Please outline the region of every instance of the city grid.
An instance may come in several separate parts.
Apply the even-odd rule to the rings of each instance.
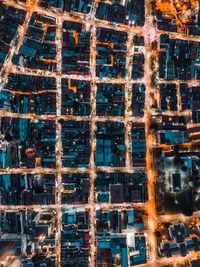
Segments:
[[[31,0],[24,1],[4,0],[0,5],[14,8],[25,12],[24,21],[17,28],[18,34],[13,40],[1,69],[1,93],[17,95],[32,95],[51,94],[55,105],[53,111],[44,111],[35,105],[34,107],[38,112],[27,111],[19,106],[12,109],[0,107],[1,125],[1,162],[0,175],[22,175],[21,179],[28,179],[26,175],[38,175],[44,177],[53,177],[54,183],[52,202],[26,204],[20,203],[12,204],[3,202],[0,194],[1,221],[6,216],[6,212],[19,212],[27,210],[26,216],[33,211],[48,213],[55,212],[54,227],[56,233],[52,232],[55,238],[52,252],[47,245],[44,255],[48,258],[54,257],[55,261],[51,266],[177,266],[200,266],[199,262],[195,265],[188,265],[200,259],[200,242],[198,238],[198,248],[183,255],[178,254],[174,257],[163,255],[158,257],[158,238],[155,233],[161,231],[163,223],[173,223],[178,221],[181,225],[192,219],[197,220],[199,216],[198,207],[194,208],[193,214],[189,217],[181,212],[157,212],[157,187],[159,172],[166,170],[158,167],[159,159],[155,155],[157,149],[166,155],[178,145],[179,153],[197,153],[190,158],[198,157],[199,149],[199,135],[200,113],[200,99],[196,100],[197,109],[187,108],[183,109],[183,97],[182,92],[186,83],[188,90],[200,90],[200,75],[198,61],[194,63],[194,76],[183,79],[174,77],[176,71],[170,71],[162,77],[161,70],[162,63],[159,55],[175,40],[194,43],[200,50],[200,34],[189,34],[179,29],[175,31],[160,29],[156,24],[152,6],[155,1],[144,0],[144,21],[132,25],[96,18],[100,2],[111,5],[113,1],[105,1],[97,0],[91,1],[89,13],[73,11],[61,11],[56,8],[47,8],[40,3],[49,1]],[[126,228],[116,233],[114,229],[109,233],[117,238],[121,233],[128,240],[129,236],[139,236],[145,245],[145,262],[134,263],[134,252],[129,251],[130,255],[124,264],[100,262],[98,242],[103,237],[99,234],[102,223],[97,223],[103,211],[114,211],[122,218],[128,210],[143,214],[144,227],[139,230],[133,227]],[[89,247],[88,258],[85,263],[75,264],[65,262],[62,235],[71,225],[65,226],[63,217],[66,210],[67,221],[75,213],[69,210],[78,210],[88,228]],[[28,38],[27,33],[33,34],[30,27],[33,19],[38,26],[40,17],[33,18],[40,14],[44,33],[42,45],[49,26],[55,33],[55,40],[49,43],[55,47],[55,59],[45,59],[41,57],[39,64],[27,59],[33,51],[26,52],[26,56],[18,59],[16,55],[22,54],[22,47]],[[10,140],[12,154],[19,153],[21,158],[10,167],[9,162],[14,162],[13,158],[3,162],[3,153],[8,153],[9,140],[5,141],[4,130],[14,125],[19,133],[19,139],[25,139],[21,130],[23,123],[27,130],[27,140],[22,144],[16,142],[16,147]],[[46,78],[52,88],[36,88],[36,92],[23,92],[27,89],[13,88],[16,77],[22,80],[30,76],[29,87],[39,76]],[[86,200],[74,203],[68,197],[75,189],[69,189],[69,178],[78,179],[69,174],[80,176],[82,180],[90,180],[80,189],[85,191]],[[71,35],[75,46],[79,44],[79,36],[84,45],[83,53],[78,52],[80,57],[74,70],[65,58],[75,52],[64,51],[70,42]],[[189,130],[189,139],[182,135],[177,137],[178,141],[171,140],[171,135],[162,142],[163,134],[169,125],[177,131]],[[1,266],[28,266],[28,264],[20,265],[20,257],[0,255]],[[133,189],[139,196],[128,194],[125,189],[126,196],[121,196],[120,177],[127,180],[123,185],[131,188],[134,179],[145,179],[137,183]],[[68,107],[65,89],[70,94],[76,94],[78,99],[73,99],[73,107]],[[135,72],[134,60],[144,58],[143,69]],[[32,154],[36,147],[40,148],[35,165],[31,165]],[[152,124],[153,119],[160,121],[166,128],[158,128],[154,131]],[[108,89],[112,91],[108,98],[112,102],[100,101],[100,97],[105,96]],[[142,94],[141,108],[134,110],[134,100],[140,104],[138,98]],[[83,85],[89,93],[83,96],[77,94]],[[114,152],[111,157],[106,157],[110,152],[104,152],[105,147],[109,151],[109,143]],[[170,185],[165,186],[171,192],[182,191]],[[55,151],[48,152],[51,143],[55,144]],[[110,63],[98,63],[105,60],[108,52]],[[24,165],[19,162],[25,154],[27,159]],[[101,179],[105,182],[104,186],[110,189],[101,189]],[[114,180],[114,184],[106,185],[108,179]],[[137,184],[144,190],[141,197]],[[30,132],[34,137],[32,142],[28,138]],[[186,123],[176,119],[186,117]],[[169,174],[174,178],[177,171],[173,171]],[[172,62],[168,62],[165,69],[170,68]],[[42,245],[36,241],[38,247],[42,250]],[[32,144],[32,148],[28,148],[28,141]],[[175,91],[174,99],[169,98]],[[136,37],[141,38],[136,45]],[[29,129],[37,129],[35,134]],[[188,154],[183,159],[189,161]],[[167,164],[167,156],[162,160]],[[105,203],[102,197],[109,198]],[[154,48],[155,43],[161,49]],[[109,140],[105,145],[103,139]],[[162,255],[161,241],[159,247]],[[31,266],[48,266],[35,264]],[[42,69],[43,64],[49,66]],[[84,212],[88,213],[88,219]],[[82,100],[85,96],[87,101]],[[139,91],[144,87],[144,91]],[[45,156],[48,160],[44,161]]]

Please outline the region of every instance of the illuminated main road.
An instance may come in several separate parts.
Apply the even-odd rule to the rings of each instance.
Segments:
[[[157,241],[154,233],[156,229],[157,225],[157,219],[155,201],[155,190],[156,174],[154,170],[153,163],[152,150],[155,140],[154,133],[150,131],[151,112],[150,93],[154,89],[151,85],[151,80],[152,70],[150,69],[151,63],[151,58],[152,53],[151,49],[151,45],[154,40],[151,36],[154,36],[154,32],[155,30],[153,25],[151,25],[151,29],[152,33],[144,30],[145,46],[145,82],[146,86],[145,99],[145,109],[144,113],[145,121],[146,145],[147,146],[146,159],[148,182],[148,200],[145,209],[148,215],[148,228],[147,243],[149,247],[149,262],[153,267],[157,258]],[[152,21],[150,9],[150,1],[145,1],[145,16],[148,23]],[[149,28],[149,24],[147,24],[148,30]]]

